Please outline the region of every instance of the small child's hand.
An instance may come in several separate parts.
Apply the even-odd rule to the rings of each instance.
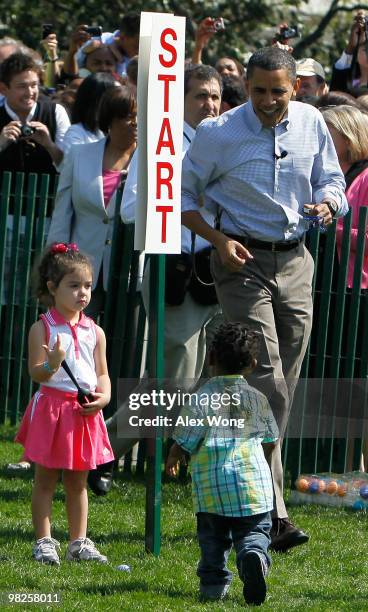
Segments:
[[[107,394],[95,391],[90,394],[94,397],[94,400],[90,402],[83,404],[83,405],[79,413],[84,416],[93,416],[103,409],[109,402],[111,398]]]
[[[170,476],[171,477],[176,477],[178,473],[180,465],[180,461],[175,457],[170,457],[170,454],[166,462],[165,470],[166,474]]]
[[[174,477],[178,474],[180,464],[187,465],[186,458],[186,454],[184,450],[175,442],[170,448],[170,450],[166,462],[165,469],[166,473],[170,476]]]
[[[52,370],[56,370],[60,368],[61,362],[66,358],[66,353],[61,344],[61,339],[60,334],[57,334],[57,339],[54,345],[53,349],[51,349],[46,345],[42,345],[46,352],[49,365]]]

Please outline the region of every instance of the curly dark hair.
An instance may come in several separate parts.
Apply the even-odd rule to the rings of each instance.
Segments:
[[[217,363],[226,373],[233,374],[240,373],[243,369],[251,366],[253,359],[258,355],[260,341],[258,333],[242,323],[226,323],[221,325],[216,332],[210,349],[214,354]]]
[[[48,289],[47,282],[51,281],[56,288],[60,283],[64,276],[74,272],[76,268],[83,267],[87,268],[93,275],[93,267],[90,259],[76,248],[64,243],[58,244],[64,244],[67,250],[64,252],[54,252],[55,243],[52,243],[44,252],[35,267],[33,276],[34,282],[35,294],[42,304],[48,307],[54,305],[54,300]]]

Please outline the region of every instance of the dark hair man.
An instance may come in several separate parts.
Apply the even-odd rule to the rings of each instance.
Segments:
[[[332,223],[332,217],[346,214],[345,183],[328,130],[319,112],[311,106],[291,101],[299,87],[295,61],[289,53],[274,47],[258,50],[250,59],[247,71],[247,84],[249,99],[247,103],[201,125],[183,162],[182,191],[183,224],[215,245],[212,255],[212,270],[220,303],[225,317],[230,321],[242,322],[259,331],[262,338],[258,362],[250,383],[265,393],[269,399],[282,436],[285,429],[292,399],[310,334],[312,317],[311,285],[313,274],[313,260],[304,245],[303,236],[309,225],[303,215],[304,208],[326,225]],[[280,447],[279,443],[270,458],[275,494],[272,545],[274,550],[285,550],[308,540],[308,536],[289,522],[283,498],[283,478]],[[219,209],[221,231],[210,227],[199,213],[198,196],[203,192]]]
[[[56,166],[63,160],[62,141],[65,133],[70,125],[70,121],[64,108],[60,105],[52,103],[47,100],[39,100],[39,82],[40,68],[31,56],[19,52],[11,55],[0,65],[0,91],[5,97],[4,105],[0,109],[0,171],[28,172],[56,174]]]

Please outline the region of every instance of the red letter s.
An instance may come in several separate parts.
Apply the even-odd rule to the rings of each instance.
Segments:
[[[161,35],[160,40],[161,45],[164,50],[169,52],[172,56],[170,60],[165,60],[163,54],[159,54],[159,59],[162,66],[169,68],[175,65],[177,58],[177,52],[174,46],[168,43],[165,39],[166,36],[169,35],[171,36],[173,40],[177,41],[177,36],[175,31],[171,28],[167,28],[162,31]]]

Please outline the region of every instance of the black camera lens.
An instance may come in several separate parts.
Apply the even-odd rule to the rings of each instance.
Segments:
[[[29,137],[35,133],[35,128],[27,124],[23,124],[20,129],[21,133],[22,136],[26,138]]]

